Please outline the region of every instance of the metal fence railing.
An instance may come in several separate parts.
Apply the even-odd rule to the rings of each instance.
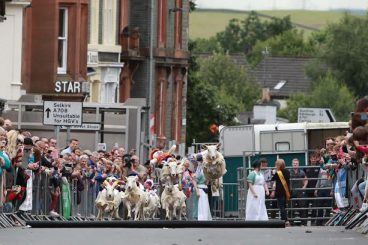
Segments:
[[[321,219],[324,222],[331,218],[331,212],[334,206],[334,197],[329,193],[332,193],[332,181],[329,186],[320,188],[313,187],[305,188],[297,188],[292,186],[298,181],[303,181],[305,178],[290,178],[290,189],[293,194],[286,207],[288,218],[289,220],[298,223],[306,224],[307,220],[314,223]],[[249,168],[240,167],[238,170],[238,183],[240,192],[238,195],[239,209],[238,207],[239,217],[245,217],[247,188],[248,190],[246,178],[251,169]],[[269,218],[278,218],[279,216],[276,199],[266,198],[266,206]],[[350,192],[351,186],[358,180],[353,176],[358,176],[358,174],[351,174],[350,172],[347,188],[348,189],[349,205],[353,205],[354,200]],[[309,168],[319,168],[319,166],[300,166],[298,169],[305,170]],[[306,178],[310,181],[315,181],[322,180],[322,178]],[[323,195],[313,196],[316,189],[318,193],[324,193]],[[290,171],[293,167],[285,167]]]
[[[247,186],[246,178],[250,169],[242,167],[237,169],[237,183],[220,183],[218,195],[213,195],[209,199],[212,215],[214,220],[229,219],[244,219],[245,217]],[[333,197],[329,196],[320,196],[316,197],[304,193],[299,196],[294,196],[290,201],[287,208],[289,220],[297,222],[309,221],[326,220],[330,218],[331,211],[333,207]],[[69,187],[71,195],[71,217],[79,217],[93,219],[97,216],[97,212],[95,202],[99,189],[98,183],[92,183],[89,179],[85,178],[81,180],[83,188],[81,189],[77,179],[69,179]],[[32,215],[49,215],[50,211],[50,205],[52,200],[51,193],[54,189],[50,181],[50,176],[45,173],[38,173],[33,174],[32,203],[32,208],[26,212]],[[6,184],[6,171],[0,178],[0,214],[4,212],[3,208],[6,198],[3,191],[12,187]],[[268,212],[270,218],[278,218],[278,210],[275,199],[266,199],[266,205]],[[300,189],[302,188],[293,188],[293,182],[301,179],[291,179],[291,191],[313,193],[315,190],[331,192],[331,187]],[[61,187],[61,190],[56,211],[63,216],[63,191]],[[157,193],[161,194],[161,187],[159,179],[155,177],[154,184],[157,189]],[[120,217],[125,218],[125,207],[121,204],[119,212]],[[189,217],[193,207],[187,203],[187,214]],[[7,212],[16,212],[17,205],[13,205],[13,209]],[[299,167],[303,170],[311,167]],[[318,180],[318,178],[309,178],[309,180]]]

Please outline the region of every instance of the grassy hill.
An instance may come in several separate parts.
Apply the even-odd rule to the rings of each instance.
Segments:
[[[191,39],[200,38],[208,38],[225,29],[230,19],[236,18],[243,21],[249,12],[222,10],[205,10],[197,9],[190,14],[189,31],[189,36]],[[297,27],[300,29],[304,29],[307,36],[314,29],[321,29],[325,27],[330,23],[338,22],[341,17],[343,17],[344,13],[332,11],[331,12],[323,11],[286,10],[284,11],[258,11],[262,15],[280,17],[290,15],[291,19],[294,24],[305,26],[309,28]]]

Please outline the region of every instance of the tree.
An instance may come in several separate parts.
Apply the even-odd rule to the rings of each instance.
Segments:
[[[196,8],[196,3],[195,2],[191,0],[190,2],[189,0],[189,8],[191,12],[195,10]]]
[[[237,113],[246,110],[250,109],[259,96],[260,90],[257,85],[254,85],[248,76],[245,70],[232,62],[229,56],[222,53],[216,53],[212,56],[197,60],[195,56],[191,59],[191,67],[188,78],[187,105],[187,144],[190,144],[194,138],[198,142],[210,142],[218,140],[209,130],[210,124],[223,125],[231,125],[235,124],[234,119]],[[191,42],[190,49],[194,49],[195,43]]]
[[[200,67],[198,73],[198,79],[212,85],[216,88],[217,94],[222,93],[229,97],[235,98],[237,102],[239,112],[240,111],[251,110],[258,97],[260,96],[260,88],[250,78],[245,67],[240,67],[233,62],[230,56],[222,53],[216,53],[213,55],[199,61]]]
[[[305,57],[313,57],[316,52],[314,45],[312,42],[305,41],[303,32],[296,29],[291,29],[293,30],[286,31],[276,36],[274,36],[264,41],[257,42],[253,49],[248,56],[248,60],[251,64],[256,65],[262,60],[262,51],[267,47],[271,52],[272,56],[282,56]]]
[[[350,116],[350,112],[352,112],[354,108],[354,103],[355,99],[351,91],[342,83],[337,81],[329,71],[326,76],[319,79],[309,95],[305,95],[301,93],[297,93],[293,95],[288,99],[287,104],[287,108],[283,109],[278,112],[278,116],[286,118],[291,122],[297,122],[298,107],[323,108],[330,108],[334,114],[337,121],[345,121],[349,120]]]
[[[242,30],[240,25],[240,21],[237,19],[231,19],[225,29],[225,30],[216,34],[216,38],[220,45],[223,49],[230,53],[243,52],[244,52],[244,46],[243,41]]]
[[[196,54],[201,53],[207,53],[220,52],[222,49],[220,45],[215,37],[211,37],[207,39],[203,38],[198,38],[193,41],[196,43],[195,48],[191,51]]]
[[[327,108],[331,108],[335,116],[337,121],[348,121],[350,118],[350,114],[354,108],[354,101],[356,101],[352,92],[348,88],[345,84],[336,80],[329,71],[326,76],[318,81],[313,89],[312,93],[310,98],[312,106],[317,107]]]
[[[253,11],[244,20],[240,21],[237,19],[232,19],[227,26],[223,32],[217,33],[216,37],[222,48],[227,52],[233,53],[238,52],[242,52],[248,54],[253,48],[257,41],[262,41],[266,40],[271,37],[278,35],[293,28],[289,16],[279,19],[281,18],[272,17],[270,21],[261,21],[257,13]]]
[[[217,103],[215,97],[215,88],[207,83],[199,79],[198,76],[199,65],[197,60],[197,56],[192,53],[190,60],[190,67],[188,75],[187,98],[187,145],[190,145],[194,139],[198,142],[207,142],[214,141],[213,136],[209,131],[209,127],[211,124],[218,123],[218,117],[219,113]],[[197,42],[189,41],[189,50],[192,51],[196,49]]]
[[[322,59],[332,71],[334,76],[339,80],[344,82],[354,95],[361,97],[367,95],[368,87],[368,17],[360,18],[362,17],[357,17],[346,14],[340,23],[332,24],[327,27],[326,42],[321,51],[322,55]]]
[[[289,99],[287,101],[287,107],[278,111],[278,116],[289,120],[289,122],[297,122],[298,116],[298,108],[301,107],[312,107],[310,104],[309,96],[299,92],[290,95]]]

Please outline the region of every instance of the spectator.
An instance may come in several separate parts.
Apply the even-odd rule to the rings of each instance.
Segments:
[[[121,155],[121,157],[125,155],[126,153],[125,148],[121,147],[118,149],[119,155],[120,157]]]
[[[51,137],[52,138],[49,138],[48,142],[49,140],[49,146],[52,147],[56,148],[57,146],[57,140],[55,138]]]
[[[41,141],[48,145],[49,145],[49,141],[48,138],[44,137],[41,137],[40,140]]]
[[[197,197],[194,193],[193,178],[193,172],[195,171],[194,166],[197,162],[193,159],[189,159],[185,158],[183,160],[183,164],[184,168],[182,182],[183,191],[187,198],[186,201],[187,213],[187,217],[191,220],[196,220],[197,218],[197,211],[194,210],[196,206],[195,204],[198,202]],[[195,217],[194,215],[195,212]]]
[[[60,157],[55,163],[55,164],[50,174],[51,175],[50,180],[52,188],[51,193],[50,215],[58,217],[60,213],[57,213],[57,206],[60,194],[61,194],[61,182],[63,169],[65,168],[63,164],[64,160]]]
[[[54,161],[54,159],[52,155],[53,150],[50,148],[46,148],[46,145],[45,148],[43,150],[43,154],[42,154],[40,163],[41,167],[47,168],[51,168]]]
[[[330,153],[334,151],[335,141],[335,139],[333,138],[329,138],[325,140],[327,141],[326,142],[325,147],[327,148],[322,148],[321,151],[322,156],[325,163],[327,163],[330,158]]]
[[[359,191],[363,198],[362,202],[368,204],[368,171],[368,163],[366,158],[364,162],[364,181],[361,183],[360,183],[358,187]]]
[[[147,179],[144,183],[144,190],[147,192],[151,192],[149,191],[153,190],[154,185],[152,180],[151,179]]]
[[[4,129],[4,124],[5,122],[3,117],[0,117],[0,129],[1,131],[5,131],[6,133],[5,127]]]
[[[5,170],[10,171],[11,167],[11,162],[9,158],[9,157],[5,151],[5,148],[7,143],[5,139],[0,139],[0,177],[2,174],[4,169]]]
[[[327,165],[326,163],[326,168],[332,170],[331,172],[330,170],[330,176],[332,173],[333,187],[333,192],[335,199],[336,204],[338,209],[343,209],[349,206],[349,202],[347,198],[347,172],[349,168],[349,167],[344,159],[339,158],[338,153],[338,149],[336,149],[330,154],[330,158],[329,160]]]
[[[66,153],[72,154],[75,149],[79,147],[79,142],[78,140],[73,138],[74,139],[70,139],[70,141],[68,142],[70,142],[68,147],[63,150],[62,150],[60,154],[63,156]]]
[[[20,205],[23,203],[26,198],[26,193],[27,181],[29,177],[26,173],[24,168],[22,166],[22,161],[21,157],[18,157],[14,158],[14,169],[12,182],[13,184],[7,194],[6,201],[7,203],[11,203],[11,207],[15,207],[15,210],[18,210]]]
[[[33,142],[31,138],[24,138],[24,145],[23,152],[22,156],[23,156],[22,160],[25,168],[28,163],[28,169],[35,171],[38,170],[39,166],[39,163],[41,155],[40,151],[35,149],[34,146]]]
[[[273,190],[271,194],[271,198],[275,198],[276,197],[278,205],[280,212],[281,220],[284,220],[286,226],[289,226],[290,224],[287,217],[286,208],[287,202],[290,198],[290,172],[285,169],[285,163],[283,159],[278,159],[275,163],[276,170],[273,171],[273,175],[272,179],[274,182],[273,186]]]
[[[143,184],[147,177],[147,172],[146,168],[142,165],[140,163],[139,157],[136,155],[132,155],[131,158],[132,167],[132,171],[134,171],[138,173],[138,176],[141,184]],[[128,174],[129,176],[129,173]]]
[[[310,203],[312,206],[312,217],[316,217],[317,212],[314,208],[318,207],[317,202],[314,198],[315,198],[315,191],[314,189],[316,186],[320,170],[319,163],[320,158],[321,160],[320,154],[316,152],[312,154],[311,154],[309,158],[309,167],[305,169],[305,173],[308,180],[307,188],[306,193],[306,197],[310,198],[311,199],[307,200],[306,206],[309,207]],[[312,223],[315,223],[315,220],[312,220]]]
[[[82,169],[81,165],[76,165],[78,166],[75,166],[71,175],[71,179],[73,180],[73,179],[77,181],[76,184],[77,196],[77,205],[80,205],[81,201],[81,197],[82,191],[83,191],[85,187],[84,186],[83,179],[86,169]],[[80,216],[80,214],[77,214],[77,216]]]
[[[317,216],[316,225],[320,226],[324,224],[325,220],[321,218],[325,217],[329,217],[329,211],[328,207],[331,207],[331,202],[328,198],[332,196],[331,190],[331,186],[332,184],[330,180],[330,174],[328,168],[327,170],[324,163],[320,164],[320,169],[317,182],[316,183],[316,189],[314,192],[314,196],[316,197],[323,198],[325,199],[319,199],[317,202],[316,206],[323,209],[318,209],[317,214]],[[325,207],[324,209],[322,208]]]
[[[304,171],[299,168],[299,160],[295,158],[295,159],[292,160],[292,169],[290,170],[291,186],[291,193],[292,198],[305,198],[306,194],[306,190],[305,190],[308,184],[308,180],[306,175]],[[302,219],[301,222],[302,226],[307,224],[307,220],[305,218],[307,217],[306,202],[305,200],[293,200],[292,203],[296,205],[292,207],[296,207],[300,209],[299,214]]]
[[[3,128],[8,132],[11,130],[12,130],[12,121],[9,119],[5,119],[4,122]]]
[[[19,151],[22,151],[24,138],[23,135],[21,135],[19,131],[15,130],[11,130],[6,133],[7,138],[7,142],[6,151],[11,159],[13,159],[17,155]]]

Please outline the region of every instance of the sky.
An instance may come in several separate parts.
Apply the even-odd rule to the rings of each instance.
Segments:
[[[318,10],[346,9],[368,9],[368,0],[196,0],[197,8],[223,9],[246,10],[280,10],[295,9]]]

